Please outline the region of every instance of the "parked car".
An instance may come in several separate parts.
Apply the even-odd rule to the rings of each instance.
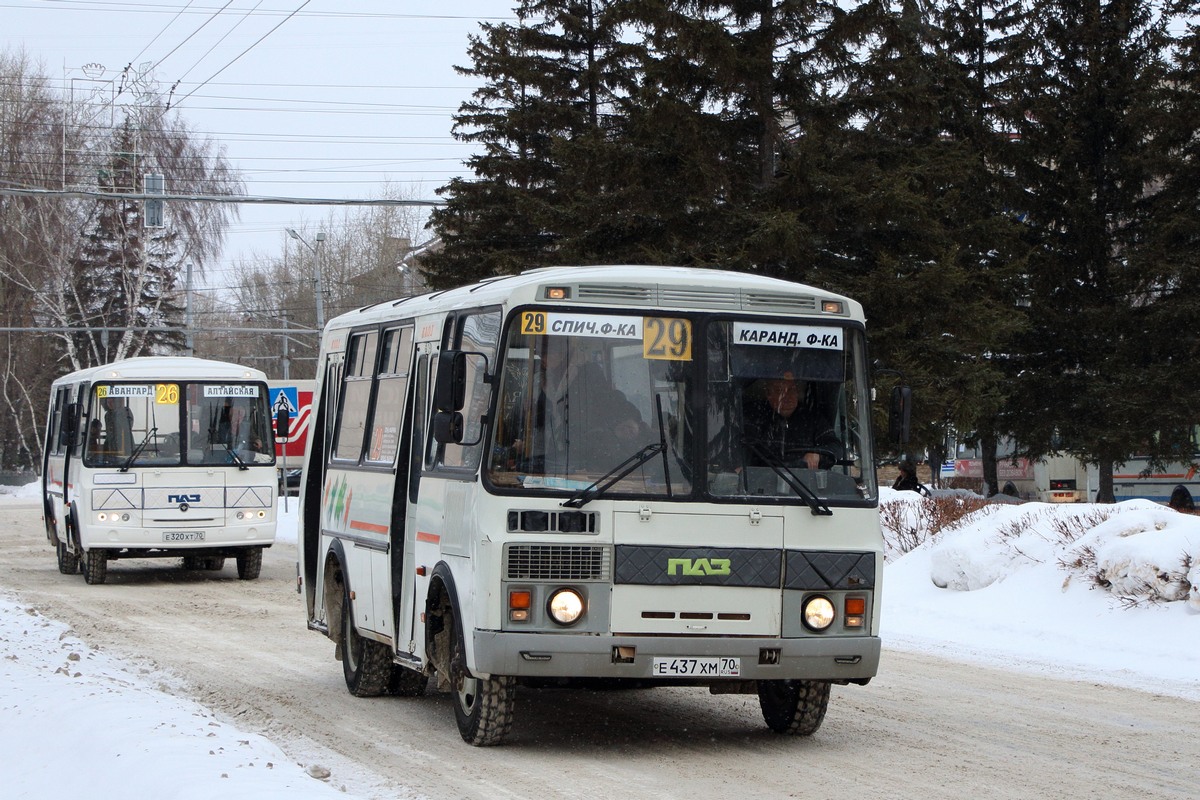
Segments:
[[[301,468],[289,468],[284,475],[284,483],[287,493],[291,495],[298,495],[303,472]]]

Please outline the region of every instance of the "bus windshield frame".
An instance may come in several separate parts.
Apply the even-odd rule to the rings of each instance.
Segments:
[[[509,318],[498,363],[497,395],[484,481],[491,492],[570,497],[600,484],[606,497],[717,502],[748,502],[864,506],[877,502],[864,329],[848,319],[768,318],[745,315],[663,312],[643,317],[637,311],[516,309]],[[789,379],[805,396],[789,410],[821,418],[808,440],[797,449],[769,439],[767,386],[775,379]]]
[[[205,466],[275,466],[275,449],[267,387],[262,382],[238,382],[199,379],[167,381],[102,381],[91,385],[80,431],[84,441],[84,465],[88,467],[150,467],[159,468]]]

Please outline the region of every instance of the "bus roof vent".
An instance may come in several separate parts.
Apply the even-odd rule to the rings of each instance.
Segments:
[[[600,284],[579,284],[576,288],[576,299],[581,302],[607,303],[614,302],[627,303],[637,305],[653,305],[656,301],[656,290],[652,287],[632,285],[618,286]]]
[[[743,293],[743,308],[747,310],[756,310],[794,312],[799,311],[814,312],[818,310],[819,304],[816,297],[777,292],[761,291],[748,291]]]
[[[660,289],[661,304],[670,306],[677,305],[690,309],[695,308],[741,309],[741,294],[735,289],[729,289],[695,286],[689,287],[665,286]]]

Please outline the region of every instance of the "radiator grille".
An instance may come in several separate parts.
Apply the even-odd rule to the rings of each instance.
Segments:
[[[609,579],[611,568],[610,548],[600,546],[550,545],[515,545],[508,545],[505,554],[507,579],[538,581],[548,580],[605,581]]]

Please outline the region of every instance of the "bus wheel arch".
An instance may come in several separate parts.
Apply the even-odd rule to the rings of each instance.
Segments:
[[[326,556],[323,571],[323,595],[327,636],[337,644],[335,659],[341,660],[342,656],[341,650],[343,611],[343,605],[349,595],[348,588],[343,565],[345,561],[340,541],[335,540]]]

